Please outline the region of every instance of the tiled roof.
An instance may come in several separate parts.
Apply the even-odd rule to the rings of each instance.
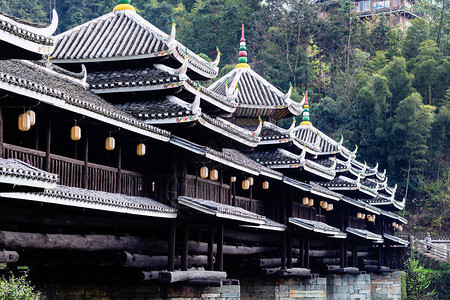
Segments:
[[[40,193],[2,193],[1,197],[7,197],[48,203],[78,207],[100,210],[123,213],[156,217],[171,218],[176,218],[177,214],[176,210],[170,207],[149,198],[129,196],[121,194],[96,191],[64,186],[57,186],[56,188],[47,190]]]
[[[46,34],[45,28],[50,26],[48,25],[38,24],[25,21],[9,15],[0,12],[0,30],[7,32],[20,38],[42,46],[53,46],[55,40],[50,35],[54,32],[50,29],[50,33]]]
[[[182,196],[178,197],[178,198],[178,203],[195,209],[204,212],[208,214],[212,214],[220,218],[233,219],[259,224],[265,224],[265,216],[260,215],[246,210],[242,208],[229,205],[222,204],[212,201]]]
[[[335,168],[334,170],[335,165],[333,163],[329,164],[329,160],[314,160],[306,159],[305,164],[305,170],[312,172],[318,175],[323,175],[328,179],[333,179],[335,175]]]
[[[248,156],[254,160],[266,166],[272,167],[281,166],[286,166],[290,168],[299,168],[304,162],[300,156],[292,153],[283,149],[277,149],[261,150],[257,150],[249,153]]]
[[[214,104],[217,102],[227,107],[229,112],[234,112],[238,104],[233,100],[221,94],[215,92],[206,88],[201,85],[197,85],[197,83],[190,79],[187,79],[186,82],[189,86],[194,88],[197,89],[199,88],[201,93],[202,99],[206,99],[205,100]],[[214,101],[209,101],[211,100],[207,98],[209,97]]]
[[[324,197],[332,199],[337,201],[340,200],[341,196],[340,194],[332,191],[327,188],[320,185],[316,183],[312,182],[310,184],[312,188],[311,191],[314,194],[318,194]]]
[[[334,154],[339,152],[339,150],[336,142],[312,126],[310,125],[300,125],[294,129],[293,133],[299,144],[314,152],[318,152],[318,154]]]
[[[44,183],[43,186],[45,187],[49,187],[48,183],[52,184],[56,184],[59,180],[58,175],[47,172],[37,168],[20,160],[16,159],[6,159],[0,158],[0,182],[22,185],[33,186],[42,186],[38,182]],[[17,179],[25,179],[23,180],[16,181]]]
[[[176,118],[174,119],[182,118],[193,115],[192,111],[187,107],[188,103],[182,106],[181,101],[175,101],[170,97],[162,100],[151,100],[125,103],[116,105],[119,108],[139,119],[143,120],[147,123],[151,123],[156,120],[171,119]]]
[[[73,107],[78,107],[106,117],[109,119],[128,124],[135,128],[144,130],[161,137],[168,140],[170,133],[166,131],[144,123],[141,121],[120,110],[101,98],[91,92],[86,90],[83,86],[74,81],[69,80],[65,77],[58,75],[57,73],[32,63],[16,60],[5,60],[0,62],[0,83],[3,82],[13,86],[17,86],[35,92],[62,100],[67,104]]]
[[[329,235],[342,235],[342,237],[345,237],[345,233],[342,233],[339,229],[322,222],[317,221],[291,217],[290,219],[289,217],[289,223],[301,227],[301,228]]]
[[[383,238],[381,235],[377,234],[374,233],[367,230],[353,228],[351,227],[347,227],[346,231],[361,238],[365,239],[370,240],[376,243],[381,243],[383,242]]]
[[[397,244],[403,246],[407,246],[409,245],[409,241],[405,240],[395,236],[389,235],[391,234],[384,233],[383,236],[383,238],[388,240],[392,243]]]
[[[153,67],[148,69],[148,68],[125,69],[119,70],[97,71],[88,74],[87,80],[92,89],[106,89],[126,87],[138,87],[145,86],[162,85],[174,82],[179,82],[180,80],[178,76],[169,74],[169,73]]]
[[[263,124],[261,131],[259,135],[262,144],[268,144],[271,142],[275,144],[278,143],[287,142],[291,140],[290,134],[287,130],[277,126],[269,122],[265,121]],[[251,131],[257,130],[257,126],[240,126]]]
[[[250,131],[236,125],[219,117],[214,118],[206,114],[202,113],[199,119],[199,123],[206,127],[223,134],[228,137],[236,140],[249,146],[254,147],[257,145],[260,139]]]
[[[337,187],[345,189],[347,188],[350,189],[357,189],[358,185],[355,183],[344,180],[338,177],[339,178],[333,178],[335,179],[325,182],[318,182],[316,183],[324,187]]]
[[[146,24],[138,21],[135,13],[112,12],[91,21],[78,26],[66,32],[60,34],[56,36],[57,41],[55,46],[55,50],[52,55],[54,59],[84,59],[120,57],[155,53],[168,50],[168,46],[164,43],[162,35],[156,32]]]
[[[230,159],[232,157],[235,161],[239,161],[244,164],[253,168],[259,170],[260,173],[266,176],[270,176],[271,175],[279,178],[280,180],[283,175],[281,173],[271,169],[259,163],[238,151],[234,149],[223,149],[223,153],[230,155]]]
[[[206,61],[175,40],[169,44],[169,36],[165,33],[141,17],[133,11],[127,10],[119,10],[107,14],[83,24],[56,36],[56,43],[53,57],[57,62],[72,61],[78,62],[83,61],[105,61],[130,57],[148,57],[171,56],[181,63],[185,60],[185,51],[187,51],[189,56],[188,61],[189,68],[208,78],[212,78],[217,76],[218,68],[210,66]]]

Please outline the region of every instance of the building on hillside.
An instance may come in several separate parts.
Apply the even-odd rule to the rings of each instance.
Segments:
[[[290,91],[283,93],[252,70],[248,62],[243,28],[237,67],[206,89],[201,83],[217,76],[220,53],[213,62],[207,62],[176,40],[176,23],[168,35],[139,16],[128,0],[121,0],[112,12],[55,36],[44,35],[50,49],[43,60],[35,61],[39,50],[27,45],[31,27],[5,15],[0,28],[0,41],[8,48],[2,48],[0,66],[0,184],[0,246],[15,259],[0,258],[12,269],[18,265],[28,265],[32,280],[45,283],[90,282],[105,283],[147,281],[193,285],[221,285],[231,279],[262,278],[309,278],[331,274],[385,273],[393,271],[390,260],[394,252],[409,243],[393,235],[407,223],[405,219],[392,212],[404,209],[404,203],[395,199],[395,188],[389,186],[386,173],[357,160],[356,149],[351,151],[316,128],[310,119],[307,95],[300,104],[290,99]],[[303,114],[303,122],[286,130],[277,126],[278,120]]]

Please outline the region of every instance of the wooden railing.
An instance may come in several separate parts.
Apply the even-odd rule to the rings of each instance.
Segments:
[[[219,182],[206,179],[192,175],[187,174],[186,177],[186,186],[187,184],[186,192],[186,196],[196,198],[213,201],[224,204],[231,205],[230,194],[230,186]]]
[[[87,189],[116,193],[118,192],[126,195],[139,196],[143,196],[143,174],[125,170],[121,170],[120,174],[121,180],[121,190],[117,191],[117,177],[119,173],[117,168],[87,162]],[[84,161],[74,159],[54,154],[50,154],[49,159],[49,167],[48,171],[59,175],[60,184],[72,187],[83,187]],[[4,144],[4,158],[14,158],[19,159],[40,169],[46,169],[46,152],[35,150],[8,144]]]

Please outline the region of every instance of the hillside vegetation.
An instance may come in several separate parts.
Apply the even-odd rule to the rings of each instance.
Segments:
[[[166,32],[170,31],[172,17],[177,21],[177,39],[204,57],[215,57],[216,45],[222,51],[221,74],[227,72],[237,61],[241,22],[245,23],[249,61],[253,68],[281,90],[287,91],[291,82],[294,87],[294,97],[298,100],[307,89],[312,104],[311,117],[313,124],[337,140],[343,135],[347,146],[353,150],[355,143],[359,148],[358,156],[372,166],[379,162],[379,169],[388,169],[389,185],[399,184],[397,198],[407,197],[406,217],[410,220],[407,230],[430,230],[434,232],[448,232],[450,228],[449,167],[450,73],[449,42],[449,10],[443,4],[443,0],[430,0],[416,1],[416,9],[423,18],[414,20],[406,32],[390,25],[390,20],[383,16],[374,22],[362,22],[355,13],[352,1],[328,1],[318,4],[308,4],[309,1],[205,0],[162,1],[150,0],[133,0],[132,3],[143,17]],[[117,2],[113,0],[58,0],[55,5],[60,17],[60,33],[103,14],[110,12]],[[33,21],[49,22],[50,1],[24,0],[2,1],[1,11]],[[289,126],[292,120],[284,120],[281,125]]]

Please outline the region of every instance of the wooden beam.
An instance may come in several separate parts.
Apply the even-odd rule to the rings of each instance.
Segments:
[[[164,283],[168,283],[181,282],[191,280],[203,280],[210,279],[208,280],[217,279],[226,279],[227,275],[227,272],[211,271],[203,271],[197,270],[195,271],[183,271],[161,272],[159,274],[159,278],[160,282]]]
[[[5,251],[0,251],[0,263],[14,263],[18,261],[19,259],[19,254],[15,251],[9,251],[3,250]]]
[[[125,251],[118,253],[120,263],[122,266],[130,268],[148,268],[157,269],[166,268],[168,263],[168,256],[152,256],[132,253]],[[188,262],[188,267],[203,267],[207,265],[207,255],[197,255],[195,256],[189,256]],[[181,267],[182,263],[182,259],[181,256],[175,256],[175,267]]]
[[[117,174],[116,189],[116,193],[122,193],[122,182],[121,178],[122,172],[122,143],[121,138],[118,138],[117,157]]]

